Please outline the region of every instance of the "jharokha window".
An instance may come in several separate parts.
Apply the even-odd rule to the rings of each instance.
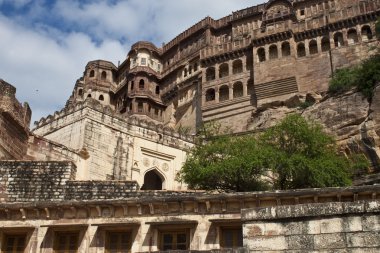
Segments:
[[[129,253],[131,250],[131,234],[132,233],[123,231],[121,232],[107,232],[106,239],[106,248],[105,252],[108,253]]]
[[[1,251],[3,253],[19,253],[24,252],[26,245],[26,234],[6,234],[4,237],[3,245]]]
[[[189,233],[186,229],[181,231],[162,231],[160,234],[160,244],[159,246],[160,250],[165,250],[163,251],[170,250],[188,250],[189,248]]]
[[[54,248],[54,252],[57,253],[76,253],[78,252],[79,242],[79,232],[57,232],[55,235]]]
[[[220,230],[221,228],[220,246],[223,248],[234,248],[243,247],[243,243],[242,228],[240,227],[221,227]]]

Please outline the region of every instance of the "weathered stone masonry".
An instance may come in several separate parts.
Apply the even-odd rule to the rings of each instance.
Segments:
[[[29,134],[29,127],[31,116],[31,111],[28,104],[21,105],[16,98],[16,88],[0,79],[0,159],[22,159],[25,155],[27,151],[27,145]]]
[[[245,246],[252,252],[366,252],[379,252],[380,248],[380,201],[358,201],[354,202],[336,202],[317,204],[302,204],[294,206],[283,206],[243,210],[242,215]]]

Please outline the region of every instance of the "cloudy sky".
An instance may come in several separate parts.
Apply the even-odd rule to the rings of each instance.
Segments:
[[[234,11],[265,2],[262,0],[0,0],[0,78],[14,85],[17,89],[17,98],[22,102],[27,101],[31,106],[33,113],[32,122],[57,110],[61,109],[70,95],[76,80],[82,76],[86,63],[91,60],[102,59],[112,61],[116,66],[118,61],[124,61],[131,44],[140,40],[148,40],[159,46],[164,42],[168,42],[181,32],[205,17],[210,16],[216,19],[230,14]]]

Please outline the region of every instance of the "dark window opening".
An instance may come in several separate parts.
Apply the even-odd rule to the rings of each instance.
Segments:
[[[131,233],[129,232],[109,232],[107,233],[106,242],[106,248],[105,246],[106,252],[112,253],[110,252],[130,252],[131,248]]]
[[[229,75],[229,67],[227,63],[223,63],[225,64],[220,65],[219,70],[219,78],[221,78],[225,77]]]
[[[100,95],[99,98],[100,101],[104,101],[104,96],[102,95]]]
[[[306,54],[305,45],[302,43],[301,43],[297,45],[297,55],[298,57],[302,57],[306,56]]]
[[[240,82],[236,83],[235,83],[233,87],[233,98],[235,98],[242,97],[243,95],[243,84]]]
[[[143,104],[144,103],[140,102],[138,104],[138,111],[139,113],[143,112]]]
[[[225,85],[223,86],[219,89],[219,102],[223,102],[224,101],[229,100],[229,87]]]
[[[214,89],[210,89],[206,91],[206,102],[213,101],[215,100],[215,91]]]
[[[101,78],[102,80],[106,80],[107,76],[107,74],[104,70],[101,74]]]
[[[264,62],[266,59],[265,50],[264,48],[260,48],[257,50],[258,62]]]
[[[141,90],[145,89],[144,88],[145,83],[143,79],[142,78],[139,82],[139,89]]]
[[[311,55],[316,54],[318,53],[318,49],[317,42],[315,40],[311,40],[309,43],[309,51]]]
[[[5,234],[4,236],[4,240],[3,242],[4,244],[2,248],[1,252],[7,253],[20,252],[24,252],[26,245],[26,234],[13,234],[15,235],[9,234]]]
[[[160,93],[160,87],[158,86],[156,86],[155,90],[155,94],[159,95]]]
[[[89,74],[89,77],[94,77],[95,75],[95,71],[93,70],[91,70]]]
[[[221,230],[221,237],[220,246],[223,248],[234,248],[243,247],[243,239],[242,228],[226,227],[222,227]]]
[[[322,52],[325,52],[330,50],[330,39],[327,37],[323,37],[321,41],[321,44]]]
[[[206,81],[210,81],[215,79],[215,68],[211,67],[207,69],[206,72]]]
[[[150,170],[152,171],[147,172],[144,177],[144,183],[141,189],[142,190],[162,190],[163,180],[159,173],[155,170]],[[158,111],[157,109],[157,113],[158,115]]]
[[[269,59],[277,59],[278,57],[278,50],[276,45],[271,45],[269,48]]]
[[[282,53],[282,57],[286,57],[291,55],[290,43],[289,42],[285,42],[283,43],[282,44],[281,49]]]

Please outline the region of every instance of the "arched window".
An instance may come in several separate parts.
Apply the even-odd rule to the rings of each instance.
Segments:
[[[362,41],[365,42],[372,39],[373,37],[371,29],[368,25],[366,25],[362,27],[361,31]]]
[[[101,78],[102,80],[106,80],[107,76],[107,74],[104,70],[101,74]]]
[[[264,62],[266,59],[265,50],[264,48],[260,48],[257,50],[257,54],[258,62]]]
[[[352,45],[358,42],[358,37],[356,29],[350,29],[347,34],[347,40],[349,45]]]
[[[334,34],[334,43],[335,47],[339,48],[340,47],[344,46],[343,34],[340,32],[338,32]]]
[[[147,172],[144,177],[144,183],[142,187],[141,186],[141,190],[161,190],[163,189],[164,177],[156,170],[152,170],[148,172]]]
[[[145,89],[144,88],[145,83],[143,79],[142,78],[139,82],[139,89],[141,90]]]
[[[78,92],[78,96],[82,97],[83,95],[83,89],[79,89]]]
[[[219,102],[223,102],[224,101],[229,100],[229,87],[227,85],[223,85],[223,86],[219,88]]]
[[[186,68],[184,70],[184,77],[187,77],[188,72]]]
[[[197,71],[198,69],[198,64],[196,63],[194,63],[194,71]]]
[[[306,52],[304,43],[299,43],[297,46],[297,57],[302,57],[306,56]]]
[[[291,55],[290,43],[288,42],[283,42],[281,46],[282,56],[282,57],[286,57]]]
[[[330,50],[330,39],[327,37],[323,37],[321,41],[321,46],[322,52],[325,52]]]
[[[93,70],[91,70],[89,74],[89,77],[94,77],[95,75],[95,71]]]
[[[92,97],[91,94],[88,94],[87,97],[90,98]]]
[[[100,101],[104,101],[104,96],[102,95],[100,95],[99,98]]]
[[[234,84],[233,87],[233,98],[235,98],[242,97],[243,95],[243,84],[240,82],[238,82]]]
[[[157,85],[155,89],[155,94],[158,95],[160,94],[160,87]]]
[[[237,74],[242,72],[243,70],[243,65],[241,60],[239,59],[240,60],[235,60],[233,63],[233,74]]]
[[[225,77],[229,75],[229,67],[227,63],[224,63],[220,65],[219,68],[219,78],[221,78]]]
[[[271,45],[269,48],[269,59],[277,59],[278,57],[278,50],[276,45]]]
[[[138,104],[138,112],[141,113],[143,112],[143,104],[144,103],[140,102]]]
[[[215,79],[215,68],[213,67],[209,67],[208,69],[207,67],[206,74],[206,81],[210,81]]]
[[[215,99],[215,90],[213,89],[208,89],[206,92],[206,98],[205,96],[206,102],[214,101]]]
[[[311,40],[309,43],[309,51],[311,55],[319,53],[318,52],[318,48],[316,40]]]

